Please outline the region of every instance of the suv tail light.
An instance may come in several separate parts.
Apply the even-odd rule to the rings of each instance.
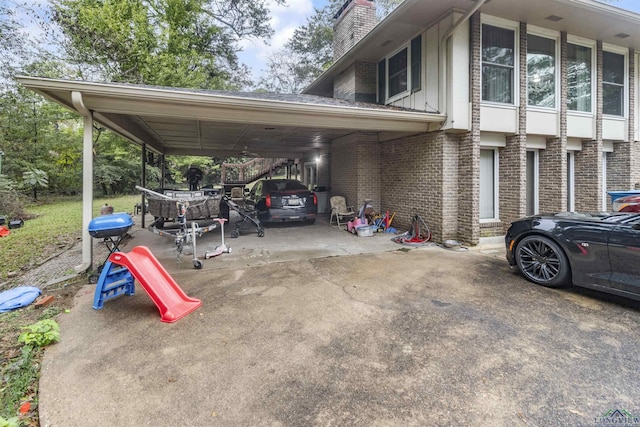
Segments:
[[[317,194],[315,193],[313,193],[313,204],[316,205],[317,205],[318,202],[317,198]]]
[[[266,207],[271,207],[271,198],[270,194],[267,194],[266,196],[265,203]]]

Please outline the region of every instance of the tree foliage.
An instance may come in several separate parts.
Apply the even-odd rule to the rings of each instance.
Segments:
[[[328,0],[327,4],[323,7],[315,9],[314,14],[306,20],[305,24],[297,28],[286,44],[284,49],[271,55],[267,64],[266,76],[259,83],[260,87],[272,92],[298,93],[312,82],[333,63],[333,29],[334,17],[340,7],[344,4],[344,0]],[[377,17],[380,21],[404,0],[375,0]]]
[[[109,81],[180,87],[223,89],[233,89],[246,83],[247,70],[238,64],[236,53],[238,41],[245,38],[268,38],[272,34],[265,0],[57,0],[53,1],[53,17],[62,29],[68,40],[64,47],[71,60],[91,66],[93,73]],[[285,0],[275,0],[277,4]]]

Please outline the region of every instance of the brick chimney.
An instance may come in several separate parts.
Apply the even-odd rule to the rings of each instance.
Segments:
[[[367,34],[376,24],[376,7],[373,0],[346,0],[343,5],[334,17],[333,55],[334,61],[341,57],[345,53]]]

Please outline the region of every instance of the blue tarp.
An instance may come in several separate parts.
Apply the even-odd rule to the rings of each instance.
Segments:
[[[33,287],[19,287],[5,291],[0,292],[0,313],[10,311],[31,304],[41,293],[40,289]]]

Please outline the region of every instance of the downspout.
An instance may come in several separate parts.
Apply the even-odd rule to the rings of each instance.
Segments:
[[[440,44],[440,89],[441,91],[440,96],[441,98],[439,111],[446,113],[447,111],[447,61],[447,43],[449,39],[461,25],[469,20],[471,16],[475,13],[485,4],[492,0],[477,0],[476,4],[465,12],[446,32],[442,38]]]
[[[83,116],[84,121],[83,126],[83,189],[82,216],[83,220],[82,241],[82,263],[74,268],[77,273],[81,273],[90,269],[92,265],[93,253],[93,247],[91,237],[88,230],[89,224],[92,219],[93,193],[93,117],[92,113],[84,104],[81,92],[73,91],[71,95],[72,104],[78,113]]]

